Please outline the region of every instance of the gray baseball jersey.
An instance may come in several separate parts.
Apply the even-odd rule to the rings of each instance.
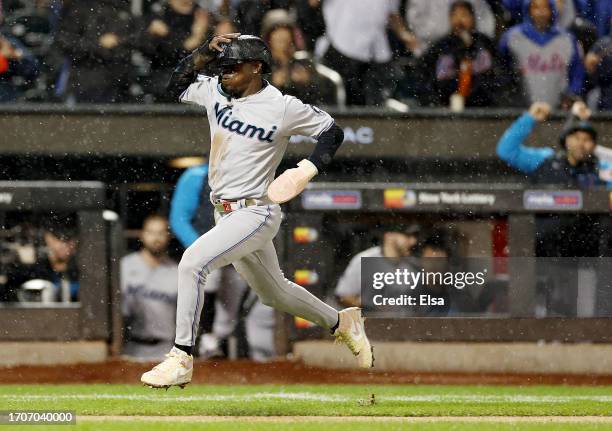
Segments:
[[[219,198],[229,200],[248,198],[260,199],[265,197],[268,185],[272,182],[276,170],[286,150],[289,138],[293,135],[317,137],[332,126],[333,120],[327,113],[304,103],[292,96],[283,95],[278,89],[269,84],[256,94],[241,98],[228,99],[218,84],[217,78],[200,76],[198,81],[190,85],[180,97],[181,102],[200,105],[206,109],[210,128],[211,144],[209,163],[209,184],[214,195]]]
[[[335,295],[339,297],[348,296],[361,296],[361,266],[362,262],[361,258],[367,258],[374,257],[376,258],[385,257],[380,246],[376,246],[362,251],[352,258],[344,272],[340,278],[336,287]],[[388,271],[393,271],[400,266],[406,268],[412,271],[417,271],[419,267],[417,258],[412,257],[407,257],[403,259],[401,266],[391,260],[387,260]],[[405,293],[402,289],[396,293]]]
[[[122,296],[122,313],[131,323],[131,335],[137,338],[146,339],[172,340],[175,333],[175,319],[177,295],[177,264],[170,260],[166,263],[154,268],[146,263],[140,252],[134,252],[121,259],[120,280]]]
[[[352,258],[339,280],[334,294],[339,297],[348,296],[361,296],[361,258],[364,257],[385,257],[384,256],[380,247],[376,246],[365,250],[359,253]]]
[[[265,200],[268,187],[285,152],[289,138],[293,135],[302,135],[316,138],[334,124],[333,119],[326,113],[291,96],[284,96],[269,83],[257,93],[241,98],[231,98],[222,91],[216,78],[201,77],[185,90],[180,98],[182,102],[198,104],[206,108],[211,132],[211,148],[209,160],[209,182],[214,196],[225,200],[256,199]],[[285,278],[280,268],[272,240],[278,231],[281,221],[280,205],[262,203],[227,213],[215,212],[216,226],[196,240],[184,253],[179,266],[179,281],[175,344],[187,346],[194,345],[204,297],[204,287],[211,272],[231,263],[256,293],[263,304],[304,318],[326,328],[332,328],[338,321],[338,312],[300,286]]]

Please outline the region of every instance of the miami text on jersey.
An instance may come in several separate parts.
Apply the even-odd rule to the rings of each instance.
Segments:
[[[253,138],[257,135],[257,139],[260,141],[266,141],[272,143],[274,142],[273,136],[277,129],[277,127],[273,126],[270,131],[255,125],[247,124],[235,119],[231,121],[231,116],[232,112],[230,106],[224,106],[222,109],[217,101],[214,107],[217,123],[222,127],[230,131],[246,137]]]

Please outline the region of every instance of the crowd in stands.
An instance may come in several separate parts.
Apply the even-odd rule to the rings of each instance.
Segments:
[[[592,109],[612,110],[612,0],[297,0],[97,0],[0,0],[0,102],[121,103],[168,103],[165,85],[177,61],[214,35],[236,31],[259,35],[269,44],[274,62],[269,81],[283,91],[319,105],[358,105],[383,106],[388,99],[396,99],[411,106],[526,107],[536,101],[546,102],[554,108],[568,108],[575,99],[585,99]]]

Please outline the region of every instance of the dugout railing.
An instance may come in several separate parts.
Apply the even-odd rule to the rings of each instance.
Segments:
[[[541,214],[601,214],[606,227],[600,243],[610,244],[609,214],[612,207],[612,193],[604,189],[582,190],[562,190],[513,184],[489,185],[478,184],[332,183],[311,183],[306,192],[286,206],[287,219],[280,240],[279,248],[287,275],[318,294],[329,296],[334,287],[325,285],[336,280],[332,273],[338,274],[344,268],[334,268],[334,255],[329,251],[338,245],[337,231],[342,223],[358,220],[372,221],[376,224],[403,219],[427,218],[431,221],[438,219],[506,220],[507,226],[507,256],[529,258],[536,255],[536,215]],[[604,312],[591,317],[536,317],[534,312],[537,277],[535,259],[508,259],[508,313],[488,316],[379,318],[369,320],[368,327],[373,339],[388,341],[507,341],[612,342],[612,317]],[[291,340],[313,332],[297,329],[293,319],[281,315],[282,322],[276,334],[280,351],[288,351]]]

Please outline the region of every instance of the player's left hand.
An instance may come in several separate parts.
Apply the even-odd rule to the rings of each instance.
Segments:
[[[238,38],[242,33],[228,33],[213,37],[208,46],[210,50],[221,52],[224,50],[224,45],[232,42],[233,40]]]
[[[309,182],[319,172],[314,164],[308,160],[304,159],[298,163],[298,168],[289,169],[284,172],[271,183],[267,190],[268,196],[272,201],[278,204],[286,202],[290,200],[301,193]]]

